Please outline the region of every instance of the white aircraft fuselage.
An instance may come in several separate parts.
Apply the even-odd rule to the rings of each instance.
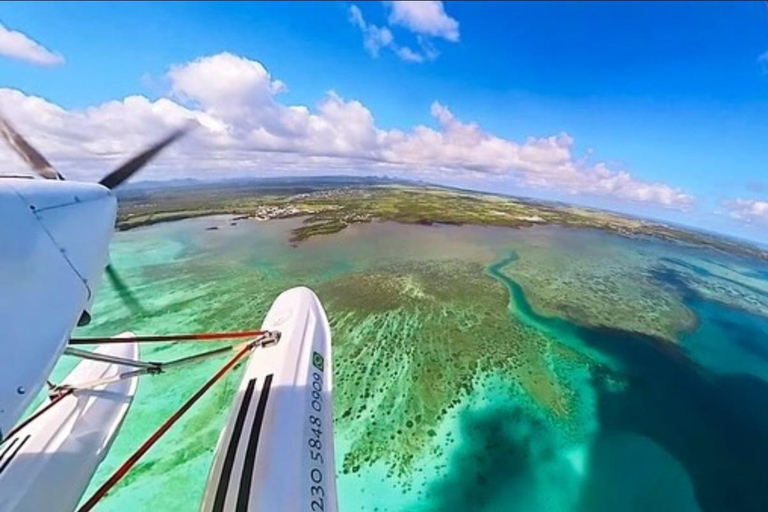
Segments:
[[[46,381],[84,310],[88,310],[108,261],[108,247],[115,226],[117,203],[112,191],[97,183],[37,179],[18,177],[0,177],[0,359],[0,441],[15,424]]]

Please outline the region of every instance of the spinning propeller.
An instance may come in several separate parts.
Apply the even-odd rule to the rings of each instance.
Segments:
[[[52,180],[65,180],[64,176],[38,151],[14,129],[4,117],[0,114],[0,134],[14,152],[20,156],[41,178]],[[190,125],[173,132],[161,140],[130,159],[101,179],[99,184],[111,190],[117,188],[145,166],[165,148],[186,134],[190,130]],[[110,263],[106,269],[108,278],[123,301],[134,313],[146,313],[125,283]],[[86,323],[89,318],[85,318]]]

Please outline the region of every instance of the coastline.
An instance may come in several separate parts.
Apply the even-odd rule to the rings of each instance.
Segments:
[[[485,194],[461,193],[449,190],[396,186],[373,186],[365,188],[344,187],[296,194],[289,191],[267,194],[239,192],[234,198],[220,191],[193,191],[169,194],[156,198],[127,199],[121,202],[121,208],[118,214],[117,229],[122,231],[165,222],[216,215],[232,215],[234,222],[242,220],[265,220],[304,217],[303,225],[293,230],[291,243],[300,243],[313,237],[338,233],[353,224],[389,221],[405,224],[503,227],[513,229],[548,225],[579,229],[594,229],[632,239],[650,238],[768,262],[768,251],[757,246],[715,235],[624,216],[610,212],[541,203]]]

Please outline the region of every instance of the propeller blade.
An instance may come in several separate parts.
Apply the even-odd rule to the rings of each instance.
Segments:
[[[160,152],[166,147],[180,138],[188,132],[190,128],[182,128],[172,133],[167,137],[131,159],[115,170],[103,178],[99,183],[104,186],[110,189],[114,189],[124,182],[144,166]]]
[[[144,309],[112,265],[110,263],[106,268],[107,275],[112,285],[116,290],[119,296],[130,310],[132,313],[144,315],[148,312]]]
[[[63,176],[31,145],[12,127],[4,117],[0,116],[0,133],[12,150],[18,154],[37,174],[46,179],[63,180]]]

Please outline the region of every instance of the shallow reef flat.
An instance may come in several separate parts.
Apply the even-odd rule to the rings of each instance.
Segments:
[[[526,297],[536,311],[545,316],[560,317],[584,326],[599,326],[624,330],[661,338],[672,343],[678,343],[681,334],[695,331],[699,320],[687,303],[687,299],[694,296],[757,315],[768,315],[768,265],[759,260],[650,239],[642,240],[626,239],[595,230],[575,230],[555,228],[530,229],[522,244],[514,245],[519,258],[503,270],[524,288]]]
[[[532,235],[529,241],[517,248],[519,259],[504,270],[522,286],[528,299],[536,310],[543,315],[563,318],[582,325],[615,328],[659,337],[675,344],[680,332],[692,330],[696,324],[696,316],[683,302],[677,290],[662,285],[653,271],[659,264],[660,255],[652,243],[629,242],[597,231],[578,231],[555,229]]]
[[[562,365],[551,341],[540,333],[516,321],[508,314],[506,289],[485,275],[483,266],[458,262],[412,263],[349,275],[320,286],[318,292],[326,300],[334,331],[336,358],[344,363],[336,366],[337,382],[335,401],[340,428],[349,431],[345,435],[354,439],[340,466],[343,473],[354,473],[375,462],[386,461],[390,473],[406,484],[412,477],[413,465],[434,442],[436,431],[448,412],[473,393],[477,375],[492,373],[504,375],[508,386],[517,387],[533,406],[555,422],[571,425],[581,405],[568,378],[568,368],[586,362],[575,354]]]
[[[756,482],[768,471],[767,407],[743,408],[744,399],[759,405],[768,385],[768,351],[758,341],[768,336],[768,318],[759,314],[768,273],[761,262],[648,238],[630,238],[593,230],[538,226],[524,228],[405,224],[392,222],[351,223],[338,233],[290,242],[303,218],[250,222],[223,216],[183,220],[119,233],[112,247],[112,260],[141,307],[130,307],[107,282],[97,294],[93,323],[79,335],[114,334],[129,329],[145,334],[256,328],[276,296],[286,288],[304,284],[316,289],[327,311],[334,336],[334,408],[340,510],[375,512],[430,512],[520,510],[531,512],[601,512],[623,510],[629,496],[638,510],[720,511],[768,509],[768,498]],[[198,404],[104,501],[101,511],[197,509],[215,444],[239,380],[239,370],[229,376]],[[143,379],[123,429],[92,483],[93,490],[223,362],[212,359],[184,370]],[[213,345],[161,344],[141,347],[143,359],[164,360],[197,352]],[[72,361],[62,361],[56,376],[71,368]],[[728,496],[741,497],[732,507]]]
[[[768,315],[768,265],[761,262],[739,257],[708,254],[697,251],[681,251],[680,254],[661,257],[656,272],[656,277],[660,282],[680,286],[688,293],[731,307],[748,311],[757,315]]]

